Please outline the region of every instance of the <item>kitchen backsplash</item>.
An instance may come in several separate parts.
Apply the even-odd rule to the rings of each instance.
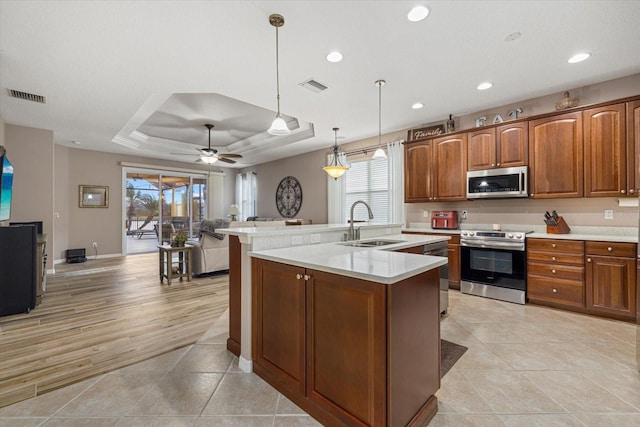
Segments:
[[[406,212],[406,224],[417,223],[429,223],[431,211],[436,210],[457,210],[460,218],[463,210],[467,210],[468,218],[462,223],[483,224],[508,224],[539,225],[544,226],[544,212],[556,210],[565,220],[569,226],[630,227],[638,227],[639,215],[638,207],[622,207],[618,205],[619,198],[575,198],[573,199],[499,199],[438,203],[415,203],[405,204]],[[605,210],[613,210],[613,219],[605,219]]]

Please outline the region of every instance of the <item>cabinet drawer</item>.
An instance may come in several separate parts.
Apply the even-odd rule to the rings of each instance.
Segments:
[[[578,254],[568,253],[551,252],[547,252],[533,251],[529,250],[527,253],[527,261],[539,262],[559,264],[584,265],[584,256],[582,253]]]
[[[584,253],[584,241],[545,239],[527,239],[526,244],[528,249],[551,252],[564,252],[577,253],[583,255]]]
[[[614,256],[635,258],[637,253],[636,244],[632,243],[589,241],[586,244],[586,254],[591,255],[597,255]]]
[[[546,276],[550,278],[558,278],[583,281],[584,279],[585,268],[581,266],[560,265],[551,263],[544,263],[528,262],[527,266],[529,274],[535,275]]]
[[[529,299],[533,301],[541,301],[554,303],[576,307],[584,307],[584,282],[580,281],[542,277],[542,276],[529,275],[527,281],[527,294]]]

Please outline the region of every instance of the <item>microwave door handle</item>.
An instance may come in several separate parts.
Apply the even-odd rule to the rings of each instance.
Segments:
[[[525,179],[525,175],[524,171],[521,170],[520,173],[520,182],[521,180],[520,187],[521,191],[520,192],[521,194],[525,194],[528,193],[526,184]]]

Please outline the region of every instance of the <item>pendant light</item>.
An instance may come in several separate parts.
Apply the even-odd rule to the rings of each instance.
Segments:
[[[386,159],[387,155],[382,147],[381,140],[381,90],[382,86],[386,83],[385,80],[378,80],[374,83],[379,87],[379,127],[378,138],[379,142],[378,147],[372,157],[374,159]]]
[[[288,128],[286,123],[280,113],[280,104],[279,81],[279,57],[278,53],[279,49],[278,28],[284,26],[284,17],[278,14],[273,14],[269,16],[269,23],[276,28],[276,72],[277,94],[277,115],[268,131],[269,134],[278,136],[291,134],[291,132]]]
[[[323,170],[333,178],[336,180],[344,174],[349,168],[349,167],[341,164],[339,160],[339,148],[337,142],[337,132],[340,128],[333,128],[335,135],[335,140],[334,144],[332,148],[333,154],[333,160],[331,164],[327,166],[323,167]]]

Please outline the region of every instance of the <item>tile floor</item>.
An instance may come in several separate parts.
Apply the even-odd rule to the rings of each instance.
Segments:
[[[640,426],[640,377],[635,360],[636,325],[590,317],[531,305],[523,306],[465,295],[452,290],[449,314],[442,321],[442,337],[470,348],[444,377],[438,394],[439,412],[429,426]],[[120,426],[315,426],[320,425],[255,375],[242,373],[237,366],[237,359],[225,350],[227,318],[223,315],[195,345],[22,402],[0,409],[0,426]]]

